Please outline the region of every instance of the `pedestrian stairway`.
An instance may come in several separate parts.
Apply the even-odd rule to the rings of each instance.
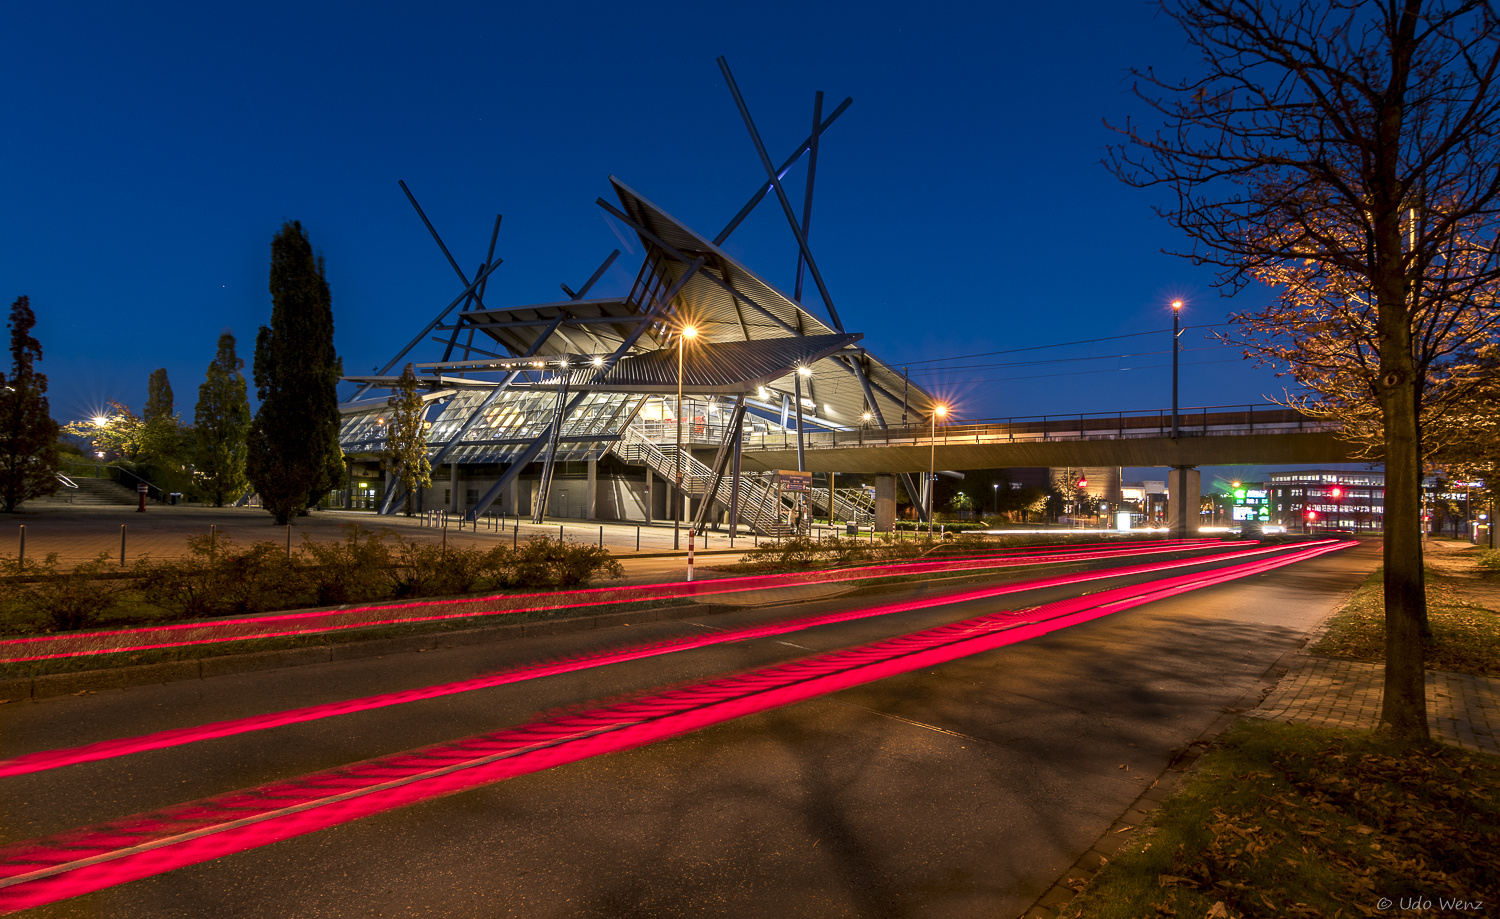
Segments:
[[[107,478],[71,477],[59,474],[59,489],[53,496],[32,499],[27,503],[48,504],[68,504],[78,506],[137,506],[139,499],[136,491]]]
[[[746,524],[761,535],[779,538],[789,532],[783,517],[787,506],[777,497],[770,475],[763,474],[741,475],[739,506],[739,522]],[[632,424],[622,432],[621,439],[611,444],[611,450],[626,463],[646,466],[669,482],[674,481],[677,473],[677,446],[657,444]],[[706,496],[712,479],[712,470],[686,450],[682,450],[683,490],[687,495]],[[731,506],[733,483],[731,474],[721,478],[713,499],[726,508]]]
[[[833,514],[829,514],[829,489],[815,487],[808,490],[809,499],[815,510],[822,516],[829,516],[832,521],[854,522],[862,526],[869,525],[873,522],[874,516],[873,500],[863,488],[839,489]]]

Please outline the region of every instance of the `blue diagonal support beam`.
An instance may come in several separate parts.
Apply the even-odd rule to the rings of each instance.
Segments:
[[[726,59],[720,56],[718,62],[770,181],[825,305],[833,325],[840,332],[845,331],[833,301],[809,248],[794,211],[774,167],[771,162],[748,109],[728,67]]]

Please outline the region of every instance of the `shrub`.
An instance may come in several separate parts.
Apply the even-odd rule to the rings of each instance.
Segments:
[[[397,535],[395,548],[391,556],[393,564],[386,572],[391,594],[401,598],[461,594],[477,590],[486,580],[493,580],[491,573],[494,567],[490,560],[492,554],[469,548],[459,548],[416,542]]]
[[[49,553],[43,562],[28,560],[7,560],[0,564],[0,574],[16,580],[7,585],[2,606],[7,627],[23,632],[80,630],[91,627],[113,609],[122,591],[129,587],[128,581],[100,576],[115,571],[108,552],[69,570],[61,567],[57,553]]]
[[[498,546],[486,555],[486,568],[497,581],[507,587],[527,589],[566,588],[585,586],[596,577],[619,578],[624,576],[623,566],[602,547],[537,535],[516,549]]]
[[[202,535],[188,538],[190,558],[154,563],[146,559],[135,565],[136,585],[146,600],[177,616],[190,617],[257,613],[295,605],[304,591],[303,582],[280,546],[267,542],[243,549],[227,536],[210,537]]]
[[[738,567],[744,570],[777,570],[810,568],[821,561],[825,561],[818,542],[807,536],[800,535],[761,543],[750,550],[742,557]]]
[[[1489,549],[1482,553],[1478,559],[1477,564],[1483,568],[1500,570],[1500,549]]]
[[[304,534],[302,549],[316,564],[306,570],[306,577],[319,605],[327,605],[378,600],[390,595],[392,586],[386,570],[391,565],[391,555],[383,540],[388,533],[366,533],[357,524],[347,526],[347,536],[343,541],[319,544]]]

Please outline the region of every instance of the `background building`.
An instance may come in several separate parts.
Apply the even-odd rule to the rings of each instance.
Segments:
[[[1312,529],[1336,529],[1363,532],[1383,530],[1384,472],[1364,471],[1308,470],[1272,473],[1264,485],[1270,505],[1270,519],[1294,532]]]

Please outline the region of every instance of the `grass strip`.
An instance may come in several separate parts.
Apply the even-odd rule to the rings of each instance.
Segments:
[[[1201,758],[1178,791],[1165,801],[1127,847],[1107,863],[1060,915],[1069,919],[1137,919],[1164,916],[1222,919],[1373,916],[1383,914],[1484,915],[1500,900],[1500,760],[1440,745],[1413,747],[1377,735],[1247,719],[1234,724]]]
[[[1500,616],[1473,598],[1467,590],[1469,579],[1447,576],[1428,569],[1426,580],[1428,615],[1432,636],[1426,647],[1426,667],[1431,670],[1486,676],[1500,676]],[[1321,656],[1379,663],[1384,661],[1385,627],[1383,581],[1383,569],[1376,569],[1356,591],[1343,608],[1332,617],[1324,637],[1308,650]]]

